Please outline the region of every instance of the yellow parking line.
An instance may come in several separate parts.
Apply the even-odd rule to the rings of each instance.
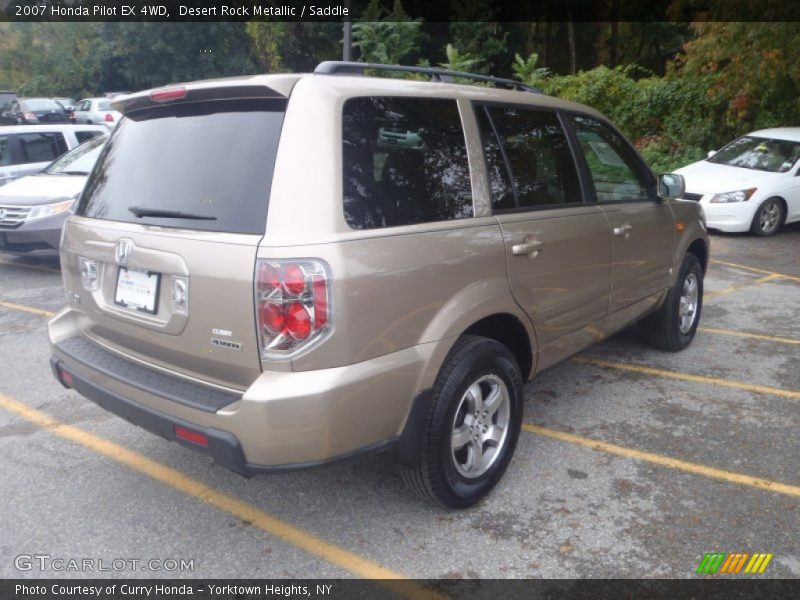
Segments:
[[[0,259],[0,264],[4,264],[16,267],[26,268],[51,272],[60,274],[62,272],[60,270],[40,265],[36,265],[28,263],[24,263],[13,261],[9,261]]]
[[[26,306],[4,301],[0,301],[0,307],[25,312],[39,316],[50,317],[54,316],[55,312],[35,308]]]
[[[729,287],[719,290],[708,292],[704,292],[703,299],[706,300],[730,293],[742,289],[761,284],[783,277],[782,275],[773,273],[753,281],[744,282],[730,285]]]
[[[705,327],[699,327],[698,331],[705,333],[709,333],[723,335],[747,338],[793,345],[800,345],[800,339],[776,336],[757,334],[717,328]]]
[[[441,598],[445,597],[405,579],[403,575],[368,559],[359,556],[341,547],[321,539],[307,531],[290,524],[230,495],[191,477],[182,472],[157,462],[115,443],[76,427],[65,424],[40,411],[0,393],[0,407],[62,438],[82,446],[107,458],[118,462],[142,474],[198,500],[211,505],[236,517],[249,522],[265,532],[360,577],[385,580],[379,584],[410,598]]]
[[[747,391],[778,396],[793,399],[800,399],[800,392],[767,386],[734,381],[718,378],[709,377],[644,366],[592,358],[583,356],[578,356],[571,359],[574,363],[585,364],[611,369],[633,372],[667,378]]]
[[[800,497],[800,486],[791,485],[685,461],[657,454],[630,448],[536,425],[524,423],[522,427],[526,431],[553,439],[583,446],[598,451],[636,460],[643,461],[694,474],[791,496]]]
[[[711,259],[709,262],[746,270],[753,272],[772,275],[794,281],[800,282],[800,277],[792,276],[772,271],[741,264]]]

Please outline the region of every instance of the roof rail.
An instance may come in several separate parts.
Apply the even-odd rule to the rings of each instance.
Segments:
[[[539,89],[526,85],[519,81],[478,74],[433,67],[410,66],[342,61],[323,61],[314,70],[314,74],[339,75],[363,75],[365,70],[374,70],[428,74],[433,81],[446,82],[452,82],[455,77],[490,83],[532,93],[542,93]]]

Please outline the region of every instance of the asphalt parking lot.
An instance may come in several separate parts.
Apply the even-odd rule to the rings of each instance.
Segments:
[[[544,373],[527,386],[526,427],[506,477],[486,501],[465,512],[449,512],[423,504],[406,492],[387,457],[376,456],[329,468],[245,479],[222,469],[203,456],[134,427],[62,387],[50,376],[46,318],[65,303],[56,258],[0,254],[0,510],[0,577],[123,576],[169,577],[315,577],[504,578],[693,577],[705,552],[767,552],[775,555],[762,577],[800,577],[800,474],[797,467],[800,454],[800,227],[794,225],[771,238],[713,234],[712,259],[706,279],[706,299],[697,339],[689,349],[676,355],[652,350],[633,332],[625,332]],[[64,558],[192,560],[192,570],[83,573],[16,569],[15,556],[38,554]]]

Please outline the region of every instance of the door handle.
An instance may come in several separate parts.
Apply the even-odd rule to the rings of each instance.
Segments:
[[[626,222],[622,224],[613,228],[613,232],[615,236],[624,236],[625,239],[629,238],[630,233],[629,233],[633,226]]]
[[[530,236],[526,236],[522,243],[513,245],[512,248],[512,254],[516,256],[527,255],[531,254],[533,258],[536,256],[543,246],[543,242],[534,239]]]

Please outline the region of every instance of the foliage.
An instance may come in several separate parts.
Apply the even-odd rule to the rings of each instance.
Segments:
[[[457,48],[452,44],[447,44],[445,52],[448,61],[438,65],[448,70],[459,71],[473,72],[475,65],[481,61],[467,53],[459,52]]]
[[[537,66],[539,58],[537,53],[534,52],[529,55],[527,59],[523,59],[518,52],[516,53],[512,67],[517,78],[527,85],[539,87],[545,79],[551,74],[549,69]]]
[[[360,21],[353,24],[353,46],[359,49],[361,61],[365,62],[387,64],[401,64],[407,59],[418,53],[421,40],[421,19],[411,19],[404,10],[400,0],[395,0],[392,10],[388,11],[381,7],[379,0],[371,0],[364,14],[364,21]]]

